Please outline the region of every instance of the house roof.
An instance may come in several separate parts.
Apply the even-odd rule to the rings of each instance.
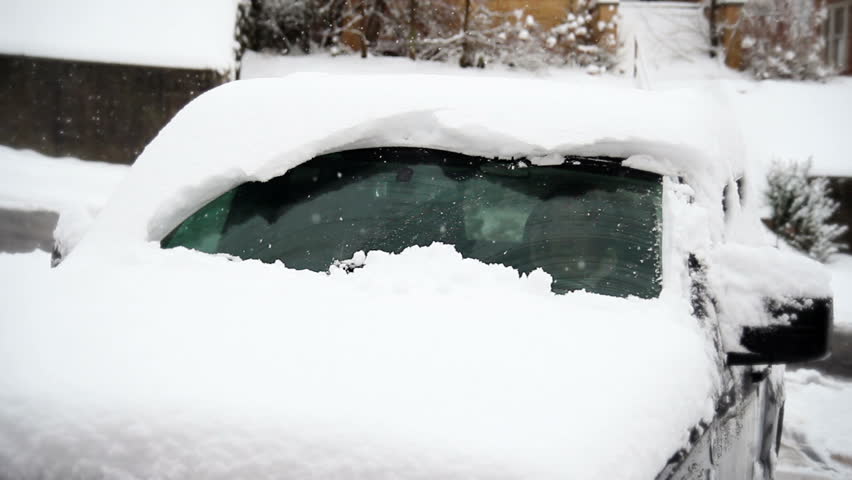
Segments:
[[[234,62],[234,32],[238,0],[74,0],[4,0],[0,6],[0,53],[5,54],[124,64],[202,69],[229,70]]]

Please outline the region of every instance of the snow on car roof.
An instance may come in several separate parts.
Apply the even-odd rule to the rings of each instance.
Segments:
[[[0,53],[29,56],[139,65],[227,70],[234,65],[234,35],[237,0],[80,0],[71,2],[66,0],[5,0],[0,7]]]
[[[204,94],[184,108],[146,148],[90,232],[89,238],[122,236],[125,241],[157,241],[200,206],[238,184],[252,180],[264,181],[283,174],[289,169],[321,154],[349,149],[382,146],[418,146],[498,158],[527,157],[538,163],[549,163],[563,155],[631,157],[626,164],[632,167],[691,178],[699,196],[704,189],[716,191],[742,168],[742,144],[736,131],[727,125],[723,96],[694,90],[654,92],[623,88],[584,86],[538,79],[464,78],[429,75],[336,75],[304,73],[277,79],[263,79],[232,82]]]

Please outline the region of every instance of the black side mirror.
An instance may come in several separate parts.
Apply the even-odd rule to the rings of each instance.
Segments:
[[[829,346],[833,320],[833,298],[817,298],[815,299],[799,299],[783,302],[768,302],[767,311],[772,317],[786,323],[762,327],[743,327],[740,344],[748,352],[728,352],[727,357],[728,365],[778,364],[802,362],[823,359],[829,355]]]

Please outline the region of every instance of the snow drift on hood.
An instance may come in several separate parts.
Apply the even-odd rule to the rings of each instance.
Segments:
[[[58,269],[20,281],[0,291],[0,395],[0,479],[281,478],[518,478],[651,479],[686,441],[689,427],[711,414],[716,380],[711,345],[684,304],[638,299],[620,299],[580,292],[555,296],[543,271],[524,276],[509,268],[462,258],[451,246],[413,247],[398,255],[370,252],[363,267],[350,275],[297,271],[253,261],[235,262],[182,249],[146,252],[115,267],[71,260]],[[19,300],[43,291],[45,302]]]

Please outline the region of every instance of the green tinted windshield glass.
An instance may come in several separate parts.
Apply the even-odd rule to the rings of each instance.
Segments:
[[[510,266],[526,274],[540,267],[552,276],[555,293],[581,289],[608,295],[654,297],[660,292],[661,177],[620,167],[616,162],[572,159],[559,166],[528,166],[522,162],[501,162],[428,149],[391,148],[349,151],[316,158],[271,181],[245,183],[209,203],[186,220],[162,241],[164,248],[182,246],[210,253],[222,253],[268,262],[280,260],[290,268],[326,271],[334,261],[350,259],[356,251],[380,250],[397,253],[410,246],[441,242],[454,245],[463,256]]]

